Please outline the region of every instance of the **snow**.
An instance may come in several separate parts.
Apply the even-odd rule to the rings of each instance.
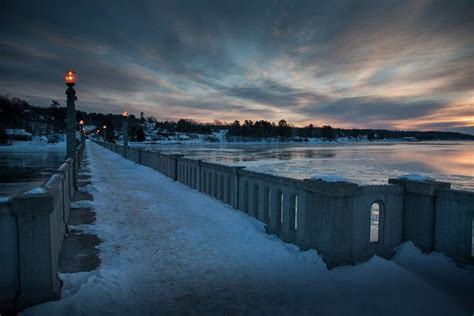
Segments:
[[[8,135],[26,136],[31,136],[32,134],[28,132],[24,129],[5,129],[5,133]]]
[[[24,194],[27,195],[35,195],[42,194],[46,193],[46,189],[45,189],[41,187],[36,187],[38,188],[35,188],[25,192]]]
[[[87,225],[87,232],[96,234],[103,242],[99,245],[101,264],[97,271],[60,275],[63,286],[60,300],[36,306],[25,311],[25,315],[72,315],[231,314],[285,314],[298,315],[311,314],[334,315],[411,315],[415,314],[438,315],[470,315],[474,309],[474,302],[470,299],[474,291],[474,266],[459,267],[441,254],[423,255],[410,243],[402,245],[393,261],[375,256],[365,263],[328,270],[315,250],[302,251],[296,246],[284,243],[274,235],[267,234],[263,224],[241,212],[144,167],[122,158],[118,155],[89,142],[87,148],[92,173],[90,190],[95,195],[91,205],[97,213],[95,225]]]
[[[0,203],[6,203],[10,201],[10,197],[4,197],[0,196]]]
[[[319,180],[332,183],[346,182],[350,182],[351,181],[339,175],[333,174],[316,174],[311,176],[311,179],[315,180]]]
[[[424,175],[416,174],[404,174],[399,177],[399,179],[414,181],[421,181],[419,182],[431,181],[434,179],[432,178]]]
[[[93,207],[93,203],[91,201],[87,200],[82,200],[80,201],[72,202],[71,205],[72,208],[91,208]]]

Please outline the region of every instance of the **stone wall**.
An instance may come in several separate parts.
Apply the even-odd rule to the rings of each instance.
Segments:
[[[69,158],[63,163],[41,187],[26,192],[22,192],[0,201],[0,313],[12,313],[23,308],[58,298],[60,291],[60,281],[57,277],[59,258],[65,232],[67,231],[71,204],[77,182],[78,172],[83,153],[84,147],[82,143],[77,149],[75,159]]]
[[[293,243],[304,249],[314,248],[319,252],[329,267],[355,263],[366,260],[375,254],[385,258],[391,258],[402,241],[412,240],[423,252],[440,251],[460,262],[473,262],[472,251],[472,219],[474,212],[474,193],[461,191],[450,190],[450,184],[436,181],[414,181],[398,179],[390,179],[388,185],[377,185],[361,186],[355,183],[345,182],[328,182],[312,179],[300,180],[266,174],[247,170],[243,167],[233,167],[141,149],[106,143],[99,144],[137,163],[150,167],[179,182],[232,206],[265,223],[269,233],[276,234],[284,241]],[[371,230],[373,225],[371,208],[375,203],[378,207],[377,228],[377,240],[371,240]]]

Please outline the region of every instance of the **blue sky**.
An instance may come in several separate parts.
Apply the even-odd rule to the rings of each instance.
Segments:
[[[334,126],[434,130],[447,130],[474,133],[474,1],[265,1],[21,1],[2,1],[0,5],[0,93],[23,97],[36,105],[48,106],[52,98],[65,103],[63,76],[66,69],[72,68],[79,74],[77,107],[81,110],[118,113],[124,110],[137,114],[142,111],[159,119],[193,118],[200,121],[257,119],[276,120],[283,118],[299,126],[311,123],[316,125],[329,124]]]

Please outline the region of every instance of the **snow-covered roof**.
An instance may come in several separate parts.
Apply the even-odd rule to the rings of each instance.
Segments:
[[[28,132],[27,133],[25,129],[5,129],[6,134],[9,135],[14,135],[31,136],[32,134]]]

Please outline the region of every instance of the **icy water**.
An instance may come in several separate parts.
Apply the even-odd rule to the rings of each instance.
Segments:
[[[389,178],[414,173],[425,175],[441,181],[451,182],[453,188],[474,191],[474,142],[457,141],[457,142],[365,143],[333,144],[226,144],[172,145],[149,145],[149,149],[166,152],[176,152],[181,153],[188,157],[230,165],[244,166],[251,170],[301,179],[308,178],[315,174],[327,173],[341,175],[350,180],[362,184],[386,184]]]
[[[37,186],[47,179],[53,171],[57,169],[64,160],[65,152],[61,151],[46,152],[36,151],[29,152],[0,152],[0,196],[7,196],[19,191],[26,190],[32,187]]]

